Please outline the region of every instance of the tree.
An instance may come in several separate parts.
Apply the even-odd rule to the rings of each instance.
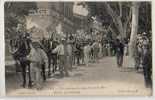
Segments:
[[[118,10],[117,9],[113,9],[110,5],[109,3],[105,2],[105,7],[108,13],[112,18],[113,22],[115,25],[115,26],[118,30],[121,37],[122,38],[126,38],[126,32],[128,27],[127,27],[129,24],[131,17],[131,12],[130,3],[126,3],[122,2],[115,3],[115,5],[119,5],[119,14],[117,14]],[[125,9],[125,7],[127,8],[129,9]],[[122,7],[125,6],[124,8]],[[123,12],[124,9],[124,14]]]
[[[132,67],[134,67],[134,62],[135,62],[134,58],[135,54],[134,55],[135,51],[134,52],[136,45],[136,38],[138,31],[138,25],[139,11],[139,3],[137,2],[133,2],[132,5],[132,23],[131,32],[129,45],[129,49],[130,59],[131,63],[129,64],[133,64],[129,66]]]
[[[95,3],[97,2],[89,2],[85,4],[89,5],[88,6],[89,11],[91,16],[98,16],[102,21],[103,25],[108,25],[111,32],[118,35],[119,34],[122,38],[126,38],[127,36],[127,32],[128,32],[131,19],[131,5],[130,7],[131,3],[129,2],[99,2]]]
[[[136,42],[136,37],[137,33],[141,33],[145,31],[145,32],[150,33],[151,33],[151,2],[101,2],[96,3],[92,2],[93,3],[85,3],[88,4],[88,7],[93,16],[95,15],[100,16],[104,19],[103,20],[107,19],[107,17],[111,19],[109,20],[113,20],[107,22],[111,24],[109,26],[110,31],[114,34],[117,32],[120,33],[116,35],[120,35],[123,38],[128,38],[130,39],[129,44],[129,54],[132,61],[132,64],[134,64],[134,58]],[[150,38],[151,36],[151,34],[147,34],[149,35]]]
[[[136,40],[136,36],[138,32],[138,25],[139,11],[139,3],[135,2],[134,2],[132,6],[132,25],[130,39],[130,48],[129,52],[130,50],[130,55],[133,56],[134,56],[133,52],[134,54],[133,49],[134,48],[136,47],[134,46],[136,43],[135,44]]]

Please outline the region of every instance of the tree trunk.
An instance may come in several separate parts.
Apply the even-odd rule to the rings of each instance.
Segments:
[[[135,63],[134,56],[135,51],[136,37],[138,30],[138,24],[139,10],[139,4],[136,2],[134,2],[132,8],[132,21],[131,32],[129,46],[129,54],[130,60],[129,67],[134,67]]]
[[[120,1],[119,3],[120,15],[118,16],[122,17],[122,3]]]
[[[121,12],[122,14],[122,6],[120,2],[119,6],[120,4],[120,15],[117,15],[115,11],[113,11],[113,10],[108,3],[105,3],[106,8],[109,14],[112,18],[115,25],[119,32],[121,39],[122,39],[126,37],[126,33],[123,32],[125,32],[124,29],[123,23],[121,19],[122,15]]]
[[[126,36],[124,35],[127,33],[124,33],[125,28],[124,30],[123,24],[120,17],[117,18],[118,25],[118,29],[120,33],[121,37],[121,39],[125,38]]]

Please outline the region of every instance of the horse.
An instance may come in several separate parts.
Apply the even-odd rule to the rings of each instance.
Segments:
[[[21,71],[17,68],[20,68],[18,66],[20,65],[19,61],[19,57],[17,55],[18,51],[17,53],[18,49],[18,46],[17,39],[13,38],[15,39],[11,39],[9,45],[9,51],[11,54],[15,62],[16,72]]]
[[[51,64],[54,64],[53,65],[52,71],[54,74],[57,68],[57,58],[58,60],[57,55],[58,54],[52,53],[52,50],[56,48],[57,44],[57,42],[55,41],[53,41],[49,39],[43,39],[41,43],[42,43],[43,47],[43,49],[46,53],[48,58],[48,76],[52,75],[51,74]],[[52,60],[52,63],[51,62]]]
[[[52,74],[51,73],[51,52],[50,48],[51,48],[49,39],[42,38],[44,39],[41,40],[42,48],[45,52],[47,54],[48,60],[48,75]],[[46,69],[44,68],[42,68],[42,69],[44,73]]]
[[[22,85],[25,89],[26,83],[26,78],[27,66],[28,68],[28,74],[29,80],[28,87],[32,87],[31,73],[30,66],[30,62],[27,58],[26,60],[27,55],[30,53],[30,39],[25,38],[27,37],[20,36],[15,39],[15,40],[10,40],[10,45],[15,48],[16,48],[16,52],[13,53],[13,54],[15,61],[19,61],[19,64],[16,63],[16,65],[19,65],[20,63],[20,67],[18,66],[16,66],[16,70],[17,72],[18,68],[21,68],[22,73],[23,83]],[[13,41],[14,41],[15,44],[13,46]]]

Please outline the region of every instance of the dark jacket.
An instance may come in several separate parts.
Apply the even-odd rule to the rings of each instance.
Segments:
[[[118,43],[116,43],[115,46],[115,54],[123,55],[124,53],[124,44],[120,42]]]

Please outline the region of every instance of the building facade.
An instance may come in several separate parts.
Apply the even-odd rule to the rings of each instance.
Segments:
[[[31,28],[34,26],[42,30],[43,31],[41,36],[49,38],[50,37],[56,34],[59,34],[60,32],[66,35],[75,32],[75,29],[73,20],[73,2],[50,2],[46,3],[40,2],[42,3],[37,3],[37,7],[38,7],[37,11],[30,11],[30,13],[28,17],[27,18],[27,25],[30,29]],[[34,37],[39,35],[37,35],[35,33]],[[57,28],[60,27],[59,29]]]

